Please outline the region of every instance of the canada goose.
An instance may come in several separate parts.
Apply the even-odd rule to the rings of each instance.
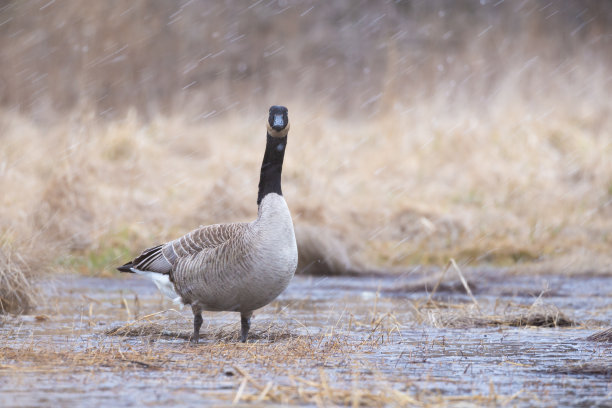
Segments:
[[[218,224],[201,227],[173,241],[147,249],[141,255],[117,269],[122,272],[136,273],[151,278],[162,293],[177,303],[191,305],[194,316],[194,330],[192,341],[198,343],[203,311],[235,311],[241,313],[241,341],[246,342],[253,311],[271,302],[287,287],[296,270],[298,255],[293,225],[290,213],[281,191],[281,173],[289,128],[288,109],[282,106],[271,106],[267,123],[267,142],[261,169],[257,202],[258,206],[258,218],[249,223]]]

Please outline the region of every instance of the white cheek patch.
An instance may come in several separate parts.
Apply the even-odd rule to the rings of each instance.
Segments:
[[[290,122],[287,122],[285,126],[282,130],[278,131],[274,129],[271,125],[269,121],[266,121],[267,131],[267,132],[269,136],[279,138],[286,137],[290,128]]]

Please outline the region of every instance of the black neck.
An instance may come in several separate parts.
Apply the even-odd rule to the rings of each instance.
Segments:
[[[261,168],[258,197],[257,202],[258,206],[264,197],[270,193],[274,193],[282,195],[281,184],[281,175],[283,162],[287,140],[287,137],[273,137],[267,134],[267,141],[266,148]]]

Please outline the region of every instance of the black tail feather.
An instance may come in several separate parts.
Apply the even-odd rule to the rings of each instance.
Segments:
[[[156,269],[148,269],[158,258],[163,257],[162,252],[161,254],[162,244],[154,247],[146,249],[146,250],[133,260],[117,268],[121,272],[135,273],[131,270],[134,268],[141,270],[148,270],[163,273],[168,273],[166,272],[161,272]],[[167,264],[168,268],[172,268],[170,264]]]
[[[121,272],[135,273],[130,269],[135,265],[131,262],[129,262],[125,264],[116,268]]]

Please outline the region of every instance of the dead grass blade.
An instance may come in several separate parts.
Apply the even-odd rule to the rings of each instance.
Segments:
[[[430,302],[437,291],[447,272],[451,265],[451,264],[450,260],[445,267],[440,277],[436,283],[429,296],[427,301],[428,303]]]
[[[471,290],[460,269],[457,264],[453,258],[451,258],[450,261],[453,267],[456,271],[458,274],[461,281],[468,295],[469,295],[479,312],[481,312],[481,310],[477,300],[476,299],[473,295]]]

